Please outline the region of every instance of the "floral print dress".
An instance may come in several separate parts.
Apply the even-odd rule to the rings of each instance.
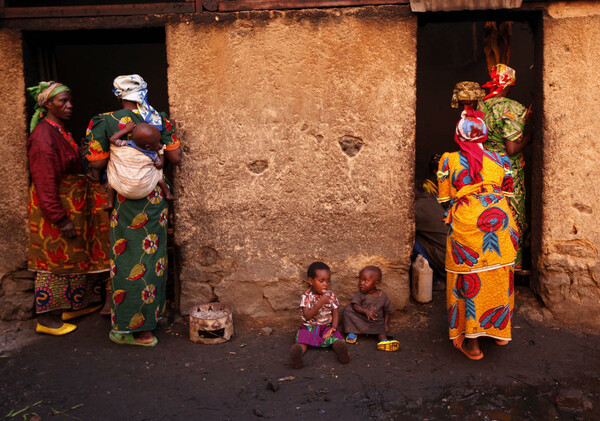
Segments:
[[[464,333],[466,337],[490,336],[499,339],[511,339],[511,322],[514,303],[514,281],[513,268],[519,236],[507,199],[512,196],[513,181],[510,161],[506,155],[488,151],[484,151],[481,171],[472,180],[469,174],[469,163],[461,152],[445,153],[440,160],[438,175],[439,194],[438,201],[449,204],[445,222],[449,225],[446,249],[447,291],[447,305],[450,340]]]
[[[493,152],[506,153],[505,141],[513,141],[519,143],[523,140],[523,136],[527,111],[523,105],[516,101],[503,97],[494,97],[479,103],[478,109],[485,113],[484,121],[488,128],[488,140],[483,144],[485,148]],[[528,227],[525,208],[526,191],[525,186],[525,162],[522,152],[509,157],[513,171],[514,187],[514,193],[510,201],[511,208],[520,233],[520,239],[515,262],[515,269],[522,269],[522,244],[523,234]]]
[[[135,200],[127,199],[117,193],[110,219],[110,226],[112,298],[111,319],[113,331],[125,333],[153,330],[165,309],[165,302],[167,271],[167,243],[168,205],[161,187],[157,186],[147,197]],[[89,142],[87,158],[91,161],[109,158],[110,143],[110,136],[125,126],[128,122],[143,123],[143,119],[139,113],[126,109],[95,116],[90,122],[85,138]],[[166,150],[174,150],[180,146],[171,123],[164,113],[161,113],[164,128],[161,132],[161,142],[166,145]]]

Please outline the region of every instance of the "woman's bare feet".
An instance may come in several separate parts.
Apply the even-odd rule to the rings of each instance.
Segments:
[[[100,309],[100,314],[104,316],[109,316],[111,313],[111,304],[112,294],[110,288],[106,288],[106,292],[104,304],[101,310]]]
[[[469,359],[474,360],[479,360],[483,358],[483,354],[479,346],[478,338],[469,339],[471,338],[466,338],[463,334],[453,339],[453,343],[454,347],[466,355]]]
[[[54,329],[59,328],[64,324],[61,318],[62,314],[62,310],[56,310],[54,311],[48,312],[40,314],[38,319],[38,323],[46,327]]]
[[[133,335],[134,340],[139,343],[143,343],[145,344],[150,343],[154,341],[154,336],[152,332],[153,331],[143,331],[139,332],[134,332]]]

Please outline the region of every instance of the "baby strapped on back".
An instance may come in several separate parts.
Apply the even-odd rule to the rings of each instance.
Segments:
[[[110,137],[111,149],[110,158],[107,169],[108,185],[108,205],[104,208],[110,211],[113,207],[115,190],[127,199],[140,199],[149,195],[157,185],[163,190],[166,199],[174,201],[175,197],[171,192],[163,176],[164,159],[163,146],[160,142],[160,131],[154,126],[144,123],[136,124],[130,121],[123,128]],[[133,140],[122,139],[131,133]]]

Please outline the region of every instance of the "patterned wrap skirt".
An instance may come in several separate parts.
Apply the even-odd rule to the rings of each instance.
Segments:
[[[168,205],[161,188],[157,186],[148,196],[138,200],[128,199],[117,193],[110,221],[111,267],[112,297],[111,314],[112,330],[118,332],[136,332],[156,329],[157,321],[164,315],[167,274],[167,243]]]
[[[73,238],[65,238],[58,227],[45,218],[39,206],[35,187],[31,184],[28,208],[30,224],[30,236],[28,256],[28,269],[37,272],[34,283],[36,313],[42,313],[60,309],[73,310],[84,308],[88,305],[100,301],[104,283],[108,276],[109,260],[108,215],[102,210],[106,202],[106,192],[100,184],[83,175],[67,175],[61,181],[58,187],[61,204],[66,210],[73,223],[77,236]]]
[[[328,347],[338,340],[343,340],[341,333],[337,330],[331,334],[327,339],[322,336],[332,327],[329,323],[328,325],[308,326],[303,325],[296,333],[295,341],[296,343],[303,344],[315,347]]]
[[[446,293],[447,297],[449,337],[453,339],[463,334],[468,338],[475,338],[481,336],[487,336],[502,340],[511,340],[511,324],[514,306],[514,273],[512,265],[491,270],[473,273],[464,273],[460,274],[448,272]]]

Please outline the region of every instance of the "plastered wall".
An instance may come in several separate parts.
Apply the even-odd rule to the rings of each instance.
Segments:
[[[600,87],[600,3],[594,2],[553,3],[544,19],[544,59],[543,78],[544,100],[544,140],[542,177],[543,181],[541,235],[542,248],[537,267],[538,275],[535,287],[546,305],[557,318],[582,325],[600,327],[600,269],[598,250],[600,243],[600,225],[597,220],[600,213],[600,161],[598,153],[600,149],[600,120],[598,116],[598,94]]]
[[[296,319],[300,295],[306,288],[306,268],[314,260],[326,261],[333,270],[331,289],[346,303],[356,289],[358,271],[367,264],[380,265],[384,275],[383,286],[398,309],[406,305],[409,295],[408,270],[413,238],[413,180],[416,77],[416,18],[376,12],[371,8],[320,11],[313,15],[278,12],[239,15],[224,22],[217,14],[211,23],[179,23],[167,27],[168,75],[171,114],[184,141],[185,158],[176,173],[176,242],[180,250],[181,308],[184,314],[191,305],[216,299],[233,306],[237,314],[260,319],[266,316]]]
[[[0,186],[0,194],[3,198],[0,202],[0,213],[2,220],[0,227],[0,279],[7,272],[17,269],[25,263],[28,240],[27,233],[27,219],[28,179],[26,149],[27,130],[25,119],[25,91],[22,56],[21,33],[16,30],[0,29],[0,90],[3,94],[4,101],[0,101],[0,113],[3,117],[3,121],[0,125],[0,137],[2,141],[2,159],[0,159],[0,172],[2,179]]]

